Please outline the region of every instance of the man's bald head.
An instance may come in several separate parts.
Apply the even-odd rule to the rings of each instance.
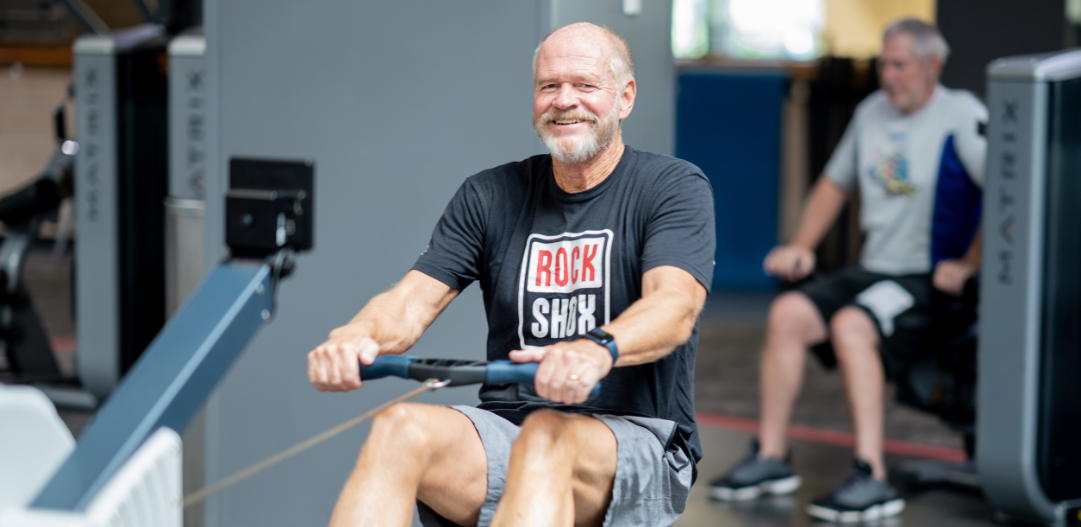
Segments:
[[[595,49],[603,49],[607,56],[608,69],[614,80],[617,87],[623,88],[634,76],[632,58],[627,44],[624,39],[610,29],[589,23],[583,22],[565,26],[553,31],[542,40],[535,51],[533,61],[534,81],[536,81],[538,58],[546,43],[553,42],[579,44]]]

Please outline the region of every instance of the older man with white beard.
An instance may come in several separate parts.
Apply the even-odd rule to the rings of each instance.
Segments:
[[[821,520],[849,522],[873,520],[901,513],[906,503],[888,483],[883,455],[883,396],[885,379],[897,376],[928,348],[935,295],[960,295],[966,280],[979,270],[981,197],[986,140],[977,130],[988,117],[985,106],[969,92],[948,89],[937,82],[949,49],[936,27],[915,19],[898,20],[885,31],[879,63],[880,89],[862,101],[808,200],[799,229],[791,243],[771,250],[764,263],[766,272],[792,281],[804,278],[815,269],[814,250],[856,187],[860,191],[860,224],[866,234],[859,265],[817,277],[778,297],[771,306],[761,361],[761,425],[748,457],[711,483],[711,495],[721,500],[742,500],[793,492],[800,484],[786,449],[786,429],[803,377],[806,352],[810,347],[827,368],[839,364],[855,433],[855,460],[845,479],[832,492],[813,501],[806,510]]]
[[[369,364],[379,355],[406,352],[461,290],[476,280],[482,288],[489,327],[488,358],[540,363],[533,384],[483,385],[478,407],[399,404],[379,414],[331,518],[331,525],[410,525],[414,502],[425,525],[670,525],[682,513],[701,453],[693,411],[693,381],[699,313],[710,288],[714,243],[713,194],[701,170],[688,163],[623,145],[620,124],[632,111],[637,92],[628,45],[615,32],[589,24],[576,24],[556,30],[541,43],[534,56],[534,127],[550,153],[481,172],[465,180],[436,226],[428,248],[401,282],[370,301],[351,322],[331,332],[329,339],[309,354],[309,379],[321,391],[345,391],[361,388],[358,363]],[[588,400],[592,388],[603,378],[599,395]]]

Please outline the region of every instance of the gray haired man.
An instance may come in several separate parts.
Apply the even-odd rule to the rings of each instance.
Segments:
[[[779,296],[771,307],[760,370],[761,425],[750,456],[710,485],[716,499],[735,500],[792,492],[801,484],[786,454],[785,436],[791,412],[802,382],[806,350],[811,347],[828,368],[839,363],[855,432],[855,462],[847,479],[830,494],[814,501],[807,512],[827,521],[861,521],[896,515],[904,509],[904,501],[885,480],[883,453],[883,385],[926,347],[935,291],[959,296],[965,281],[978,270],[980,208],[986,141],[978,132],[979,123],[986,120],[987,109],[968,92],[947,89],[937,82],[949,50],[937,28],[915,19],[897,21],[886,30],[879,62],[880,89],[863,100],[808,200],[798,232],[790,244],[777,247],[764,259],[765,271],[792,282],[806,278],[815,268],[814,250],[843,207],[851,191],[858,187],[861,201],[861,226],[866,236],[859,265],[817,278]]]

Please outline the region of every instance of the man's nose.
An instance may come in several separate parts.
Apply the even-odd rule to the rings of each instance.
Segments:
[[[577,106],[578,100],[573,88],[569,83],[561,85],[553,104],[560,110],[565,110],[573,108]]]

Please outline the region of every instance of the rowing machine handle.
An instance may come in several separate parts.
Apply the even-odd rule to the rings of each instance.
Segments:
[[[539,364],[534,362],[526,363],[518,363],[507,360],[498,360],[490,363],[487,368],[487,384],[494,384],[527,383],[533,383]],[[592,399],[599,395],[601,386],[600,382],[596,382],[588,398]]]
[[[499,385],[515,383],[532,383],[539,365],[535,363],[517,363],[507,360],[499,360],[487,363],[476,363],[469,368],[475,371],[476,366],[484,366],[483,381],[488,384]],[[360,376],[363,381],[372,380],[391,376],[410,379],[417,375],[410,375],[410,366],[420,360],[416,357],[393,355],[377,356],[371,365],[360,365]],[[600,385],[598,381],[590,394],[591,399],[597,396],[600,391]],[[459,383],[454,384],[462,384],[479,383],[478,379],[471,382]],[[427,374],[421,376],[427,378]],[[420,378],[414,380],[426,380]]]
[[[360,364],[360,375],[362,381],[372,380],[392,376],[409,379],[408,373],[409,365],[417,360],[417,357],[413,357],[394,355],[377,356],[371,365]]]

